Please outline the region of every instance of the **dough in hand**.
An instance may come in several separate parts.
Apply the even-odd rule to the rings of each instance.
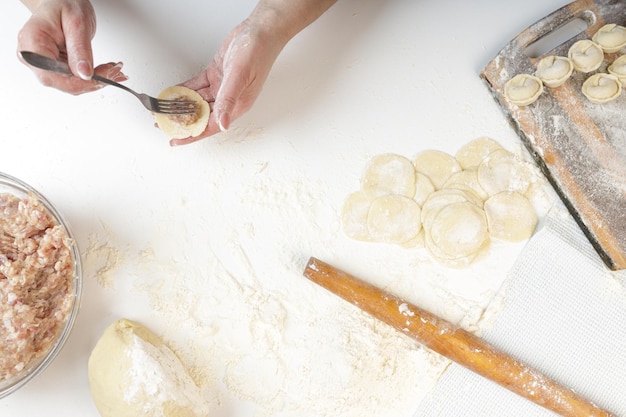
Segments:
[[[91,353],[88,363],[88,374],[91,394],[95,405],[102,417],[206,417],[209,413],[208,403],[203,398],[199,389],[175,354],[155,334],[140,324],[121,318],[109,326],[104,332]]]
[[[210,106],[196,91],[182,86],[170,86],[162,91],[158,96],[159,99],[176,100],[194,100],[198,105],[198,109],[196,113],[192,114],[183,114],[175,115],[159,113],[155,113],[156,122],[159,128],[172,138],[179,139],[198,136],[206,129],[210,113]]]

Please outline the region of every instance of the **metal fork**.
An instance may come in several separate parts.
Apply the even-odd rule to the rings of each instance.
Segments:
[[[198,104],[192,100],[180,100],[158,99],[142,93],[138,93],[126,86],[101,76],[94,74],[92,79],[102,83],[108,84],[122,89],[132,94],[139,99],[145,108],[156,113],[173,114],[192,114],[196,112],[198,108]],[[35,67],[67,75],[72,75],[71,71],[67,63],[61,61],[57,61],[33,52],[25,51],[20,51],[20,54],[24,61]]]

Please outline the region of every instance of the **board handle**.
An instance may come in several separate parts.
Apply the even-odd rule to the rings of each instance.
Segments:
[[[577,0],[558,9],[542,19],[536,22],[520,33],[514,40],[527,57],[533,60],[537,60],[549,53],[560,55],[566,55],[567,49],[574,41],[587,38],[590,31],[594,32],[600,20],[595,10],[594,2],[590,0]]]

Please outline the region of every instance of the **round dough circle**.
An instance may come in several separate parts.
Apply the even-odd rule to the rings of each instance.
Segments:
[[[469,256],[477,253],[485,244],[489,240],[489,236],[486,217],[484,211],[473,204],[468,202],[462,202],[448,205],[442,208],[435,216],[428,232],[435,246],[444,253],[452,258],[459,258]]]
[[[571,46],[568,52],[568,57],[572,62],[576,71],[587,73],[598,69],[604,60],[604,53],[601,47],[593,41],[587,39],[583,39],[576,42]]]
[[[415,194],[413,198],[421,207],[428,197],[435,191],[435,187],[429,177],[422,173],[416,171],[416,189]]]
[[[367,222],[368,229],[370,234],[374,240],[387,243],[401,243],[406,242],[417,236],[421,229],[421,210],[419,206],[413,199],[398,195],[387,195],[376,199],[371,203],[368,215]]]
[[[426,150],[416,155],[413,160],[413,165],[417,171],[426,175],[432,182],[436,189],[440,189],[444,183],[452,174],[461,170],[462,168],[458,161],[451,155],[445,152],[437,150]]]
[[[514,77],[505,83],[504,88],[504,94],[506,98],[514,104],[521,106],[525,106],[531,104],[537,100],[543,91],[543,82],[537,76],[526,74],[519,74]]]
[[[375,156],[368,163],[362,176],[361,183],[361,189],[376,197],[392,194],[400,195],[411,198],[415,195],[415,168],[409,159],[400,155],[389,153]]]
[[[532,181],[532,174],[528,167],[523,163],[517,159],[515,155],[505,149],[501,149],[493,152],[485,158],[478,168],[477,175],[479,183],[489,196],[505,191],[515,191],[524,194]]]
[[[559,87],[569,79],[573,72],[574,66],[572,62],[569,58],[559,56],[551,55],[543,58],[538,62],[535,74],[538,78],[540,78],[545,85],[551,88]]]
[[[345,200],[341,210],[341,222],[344,233],[350,238],[362,241],[372,241],[367,225],[367,219],[370,206],[374,198],[370,194],[363,191],[357,191],[350,194]]]
[[[88,375],[91,394],[95,405],[102,417],[137,417],[174,416],[199,417],[208,415],[209,409],[198,388],[173,352],[157,336],[144,326],[126,319],[120,319],[107,327],[91,353],[88,362]]]
[[[492,152],[503,147],[496,141],[488,137],[481,137],[471,141],[460,148],[455,155],[455,157],[463,169],[476,168],[483,160],[486,157]]]
[[[463,189],[473,193],[482,200],[488,198],[488,193],[483,189],[478,180],[477,168],[468,168],[454,174],[448,179],[444,185],[444,189],[449,188]]]
[[[600,46],[604,52],[609,53],[617,52],[625,46],[626,46],[626,28],[616,24],[607,24],[603,26],[593,35],[592,40]]]
[[[490,235],[495,238],[507,241],[515,242],[524,240],[529,238],[534,232],[538,221],[536,212],[531,203],[526,197],[516,192],[503,192],[494,195],[487,200],[484,205],[484,209],[487,219]]]
[[[622,89],[622,84],[618,78],[612,74],[598,73],[588,78],[582,85],[582,92],[591,102],[601,104],[615,99],[620,96]]]
[[[156,122],[159,128],[172,138],[181,139],[200,135],[206,128],[210,113],[210,106],[196,91],[182,86],[170,86],[163,90],[158,96],[159,99],[177,99],[192,100],[198,103],[199,109],[195,115],[171,115],[159,113],[155,113]]]

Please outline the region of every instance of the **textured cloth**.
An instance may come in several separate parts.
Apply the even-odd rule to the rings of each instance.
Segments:
[[[505,281],[500,299],[500,307],[491,325],[483,330],[481,337],[507,353],[575,391],[588,400],[618,416],[626,416],[626,271],[612,272],[607,269],[571,216],[560,206],[549,212],[544,225],[527,244]],[[549,417],[555,414],[452,362],[442,376],[431,394],[419,405],[415,417],[460,416],[502,417],[523,416]]]

